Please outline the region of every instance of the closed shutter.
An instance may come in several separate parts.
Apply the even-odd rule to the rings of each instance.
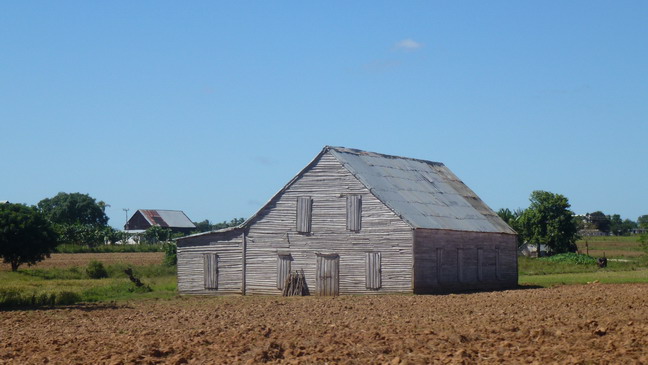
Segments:
[[[382,285],[381,278],[381,254],[378,252],[368,252],[366,255],[366,288],[375,290],[380,289]]]
[[[218,289],[218,254],[204,254],[204,283],[205,289],[210,289],[214,290]]]
[[[296,225],[297,232],[303,233],[307,233],[311,232],[311,225],[312,199],[309,197],[298,197],[297,200]]]
[[[361,196],[357,195],[348,195],[347,198],[347,230],[358,232],[361,228],[361,221],[362,211],[361,207],[362,203]]]
[[[291,255],[287,254],[279,254],[277,262],[277,288],[283,291],[286,281],[290,275],[291,269],[291,263],[292,259]]]

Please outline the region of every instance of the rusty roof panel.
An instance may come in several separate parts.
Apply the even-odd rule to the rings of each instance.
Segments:
[[[195,226],[191,220],[187,217],[183,211],[175,210],[146,210],[142,209],[139,210],[151,225],[156,225],[167,228],[195,228]]]

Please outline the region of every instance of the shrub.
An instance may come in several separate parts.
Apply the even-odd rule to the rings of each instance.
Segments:
[[[63,291],[56,293],[53,292],[49,293],[45,292],[37,293],[26,293],[16,289],[0,289],[0,308],[38,307],[47,307],[57,305],[70,305],[82,301],[81,295],[77,293],[68,291]]]
[[[78,293],[67,291],[61,291],[56,297],[55,304],[58,305],[69,305],[74,304],[81,301],[81,297]]]
[[[175,266],[177,263],[177,246],[175,243],[171,242],[166,242],[164,245],[164,253],[165,251],[164,264],[165,264],[169,266]]]
[[[642,234],[641,234],[638,241],[640,242],[640,248],[646,252],[647,254],[648,252],[648,233],[644,233]]]
[[[96,279],[106,278],[108,277],[108,273],[104,266],[101,262],[94,260],[87,265],[86,272],[89,278]]]

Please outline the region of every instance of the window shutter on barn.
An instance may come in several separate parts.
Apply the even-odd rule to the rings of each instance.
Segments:
[[[303,233],[307,233],[311,232],[312,205],[312,199],[309,197],[298,197],[297,200],[296,224],[296,228],[297,232]]]
[[[361,228],[362,204],[361,196],[357,195],[348,195],[347,198],[347,230],[358,232]]]
[[[382,285],[381,276],[381,254],[378,252],[368,252],[366,255],[366,288],[375,290],[380,289]]]
[[[204,260],[204,285],[205,289],[210,289],[214,290],[218,289],[218,255],[209,253],[210,254],[204,254],[203,258]]]

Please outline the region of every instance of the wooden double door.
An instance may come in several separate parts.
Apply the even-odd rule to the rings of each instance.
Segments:
[[[316,281],[316,287],[317,295],[324,296],[335,296],[339,295],[339,255],[335,254],[317,254]]]

